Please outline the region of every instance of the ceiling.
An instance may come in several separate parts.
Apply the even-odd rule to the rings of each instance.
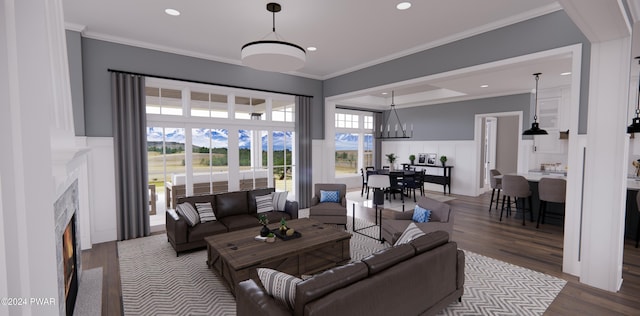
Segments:
[[[282,11],[276,14],[276,32],[286,40],[306,48],[313,45],[318,51],[308,51],[305,67],[291,74],[322,80],[531,18],[562,9],[555,0],[486,0],[480,1],[458,0],[436,1],[413,0],[411,9],[400,11],[394,7],[401,1],[372,0],[281,0]],[[192,0],[188,1],[166,0],[63,0],[65,21],[68,29],[82,31],[82,36],[240,65],[240,49],[245,43],[261,39],[271,31],[272,16],[266,9],[267,0]],[[395,104],[408,106],[531,91],[535,84],[532,74],[541,71],[540,88],[571,84],[570,76],[560,76],[560,72],[571,71],[571,56],[556,57],[525,61],[505,66],[468,72],[427,80],[371,89],[343,100],[346,105],[375,108],[390,104],[390,96],[381,93],[396,90]],[[181,11],[180,16],[171,16],[163,13],[168,7]]]

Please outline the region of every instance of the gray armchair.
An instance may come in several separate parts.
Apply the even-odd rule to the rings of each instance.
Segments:
[[[450,239],[453,233],[454,212],[450,205],[427,197],[418,197],[416,204],[421,207],[432,211],[430,221],[425,223],[415,223],[420,229],[426,233],[442,230],[448,232]],[[383,213],[382,228],[382,236],[384,240],[393,245],[412,221],[414,210],[403,212],[394,211]]]
[[[344,225],[346,230],[347,217],[346,198],[346,184],[315,184],[314,189],[314,195],[311,200],[311,204],[309,212],[309,218],[327,224],[331,224]],[[339,203],[329,202],[320,202],[321,190],[328,191],[339,191],[340,201]]]

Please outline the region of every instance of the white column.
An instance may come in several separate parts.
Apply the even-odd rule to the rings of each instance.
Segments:
[[[54,213],[54,185],[51,148],[52,140],[46,133],[51,132],[52,106],[59,106],[63,99],[61,95],[70,91],[60,91],[60,80],[69,80],[56,72],[60,67],[52,65],[62,53],[66,60],[66,52],[56,51],[64,39],[58,32],[65,32],[62,28],[55,29],[56,21],[61,21],[61,1],[25,1],[5,0],[0,3],[0,80],[0,101],[3,113],[0,117],[0,140],[5,150],[0,159],[0,173],[2,177],[2,211],[0,220],[2,239],[0,273],[6,274],[6,286],[0,287],[10,297],[58,298],[58,286]],[[6,312],[10,315],[56,315],[60,313],[59,306],[62,302],[52,306],[40,306],[0,307],[0,313]],[[60,120],[58,127],[69,126]]]
[[[628,139],[626,132],[630,63],[630,37],[603,42],[593,43],[591,47],[591,56],[588,125],[584,185],[584,204],[582,217],[581,262],[580,281],[592,286],[611,291],[619,290],[621,283],[624,237],[624,229],[626,182]]]
[[[234,191],[238,191],[240,188],[239,182],[240,182],[239,154],[239,131],[237,127],[233,126],[228,129],[228,184],[229,192]]]

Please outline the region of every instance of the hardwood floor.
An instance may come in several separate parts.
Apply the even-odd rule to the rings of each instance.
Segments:
[[[499,211],[488,212],[490,193],[477,197],[455,196],[455,200],[448,202],[456,210],[453,239],[460,248],[564,279],[569,281],[544,315],[640,315],[640,248],[635,248],[635,241],[626,239],[624,249],[623,284],[621,289],[617,294],[601,290],[579,283],[578,278],[561,272],[562,258],[563,235],[561,226],[543,225],[537,230],[534,223],[528,222],[523,228],[521,220],[510,218],[499,221]],[[83,268],[87,269],[102,266],[104,271],[102,315],[122,315],[122,309],[119,270],[116,241],[94,245],[92,249],[83,252]],[[356,210],[356,217],[364,218],[373,222],[373,215],[365,211]],[[441,192],[430,192],[436,194]]]

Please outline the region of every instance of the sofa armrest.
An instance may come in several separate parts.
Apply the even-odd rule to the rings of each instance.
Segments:
[[[461,250],[457,250],[457,281],[456,283],[457,289],[464,289],[465,275],[465,253]]]
[[[268,295],[254,280],[251,279],[240,282],[236,288],[236,312],[238,316],[242,316],[246,315],[250,316],[255,315],[291,315],[291,311],[287,309],[281,304],[277,303],[274,298]]]
[[[311,203],[310,206],[313,206],[318,205],[320,200],[319,197],[314,195],[311,199]]]
[[[187,224],[185,220],[178,214],[172,209],[168,209],[166,213],[166,230],[169,240],[176,244],[180,244],[187,243]],[[178,219],[177,221],[175,218],[176,216]]]
[[[404,212],[394,211],[389,212],[386,214],[390,214],[389,217],[389,219],[400,220],[412,220],[414,211],[412,210]]]
[[[299,210],[299,206],[297,201],[291,201],[287,200],[285,204],[285,208],[284,211],[290,215],[292,219],[296,219],[299,218],[298,212]]]

